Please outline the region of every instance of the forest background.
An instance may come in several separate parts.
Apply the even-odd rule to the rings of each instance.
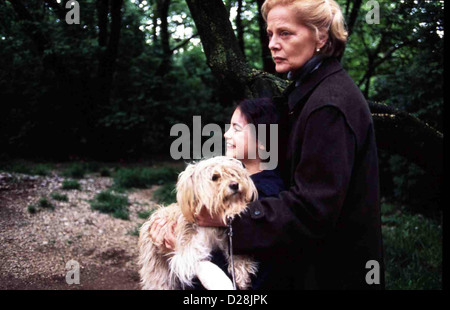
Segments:
[[[175,137],[168,135],[173,124],[183,123],[191,127],[193,115],[201,115],[202,124],[215,123],[224,126],[230,119],[234,103],[243,97],[260,97],[268,88],[274,95],[286,86],[285,76],[276,74],[267,46],[264,24],[259,9],[263,1],[225,0],[79,0],[80,24],[66,24],[66,0],[0,0],[0,169],[11,171],[18,161],[36,163],[75,162],[142,163],[149,166],[158,161],[170,159],[169,148]],[[379,147],[384,233],[389,268],[388,288],[441,288],[442,254],[442,215],[441,208],[443,115],[444,1],[395,1],[379,0],[380,24],[368,24],[365,17],[373,7],[360,0],[338,0],[345,16],[350,36],[346,50],[341,62],[371,105]],[[416,242],[417,235],[409,235],[421,230],[426,241]],[[417,258],[410,258],[411,251],[417,251]],[[392,232],[392,227],[398,227],[401,232]]]

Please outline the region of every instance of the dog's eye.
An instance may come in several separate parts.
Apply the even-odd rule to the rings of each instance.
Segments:
[[[220,175],[216,174],[215,173],[212,177],[212,181],[217,181],[220,177]]]

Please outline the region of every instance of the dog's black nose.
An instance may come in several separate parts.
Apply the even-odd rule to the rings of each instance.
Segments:
[[[239,183],[235,182],[231,182],[233,183],[230,183],[229,188],[234,191],[238,191],[239,189]]]

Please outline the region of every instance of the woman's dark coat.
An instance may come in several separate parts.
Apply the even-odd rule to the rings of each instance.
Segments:
[[[299,86],[291,85],[282,96],[274,99],[281,109],[280,148],[279,160],[283,178],[289,190],[281,192],[278,197],[259,200],[249,205],[249,212],[233,221],[233,246],[235,254],[251,254],[257,260],[272,261],[276,266],[262,288],[277,289],[377,289],[384,288],[384,269],[379,197],[377,152],[372,119],[368,105],[360,91],[335,58],[330,58],[323,61],[319,68],[311,73]],[[379,284],[367,284],[366,277],[370,282],[376,279],[376,267],[366,264],[374,259],[379,265]]]

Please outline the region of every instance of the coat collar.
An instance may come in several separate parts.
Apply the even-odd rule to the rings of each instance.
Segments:
[[[327,77],[339,71],[343,70],[342,66],[336,58],[328,58],[323,61],[319,68],[311,73],[310,77],[306,79],[297,87],[295,85],[296,81],[293,81],[286,89],[281,96],[285,98],[287,97],[288,101],[289,111],[292,111],[297,103],[306,95],[311,91],[323,80]]]

